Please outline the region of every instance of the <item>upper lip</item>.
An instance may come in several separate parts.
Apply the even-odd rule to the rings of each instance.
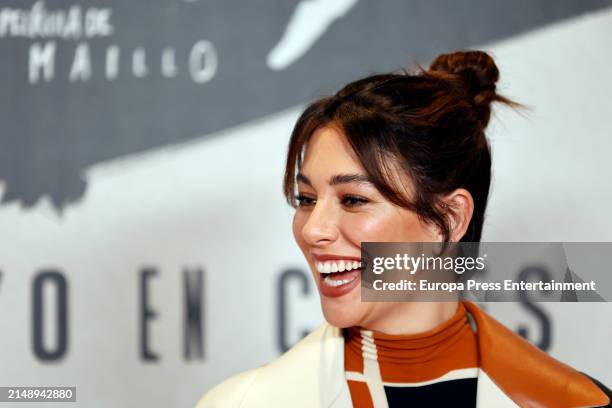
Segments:
[[[315,260],[321,262],[327,261],[330,260],[346,260],[361,261],[361,257],[348,256],[332,254],[321,254],[311,253]]]

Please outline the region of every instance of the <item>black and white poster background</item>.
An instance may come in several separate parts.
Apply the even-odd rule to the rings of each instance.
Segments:
[[[250,2],[160,0],[144,2],[92,1],[3,1],[0,5],[0,116],[0,385],[77,386],[77,406],[192,406],[204,391],[233,373],[268,362],[322,321],[315,288],[291,234],[292,211],[283,201],[281,186],[285,149],[292,126],[305,102],[362,75],[397,69],[416,61],[426,65],[437,53],[474,46],[492,52],[502,72],[500,91],[532,107],[526,115],[499,109],[488,131],[494,153],[494,180],[484,239],[491,241],[612,241],[609,213],[612,141],[610,129],[612,7],[612,1],[532,1],[500,2],[319,0]],[[487,304],[491,313],[549,353],[611,384],[612,305],[606,304],[539,304]]]

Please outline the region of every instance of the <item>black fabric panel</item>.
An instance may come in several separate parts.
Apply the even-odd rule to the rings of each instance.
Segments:
[[[385,386],[385,392],[388,400],[389,408],[395,408],[411,406],[416,407],[436,407],[473,408],[476,404],[477,378],[462,379],[445,381],[424,386],[408,387],[401,387]]]

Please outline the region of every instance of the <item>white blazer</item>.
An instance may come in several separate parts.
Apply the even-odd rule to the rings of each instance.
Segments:
[[[586,376],[550,357],[502,325],[472,303],[465,302],[478,337],[481,366],[478,370],[476,408],[555,407],[601,407],[610,403],[609,398]],[[234,375],[209,391],[199,401],[196,408],[353,408],[344,370],[344,339],[341,329],[324,323],[277,359],[263,366]]]

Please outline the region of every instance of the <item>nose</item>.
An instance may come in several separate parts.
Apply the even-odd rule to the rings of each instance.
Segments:
[[[313,246],[327,245],[337,240],[339,232],[338,230],[337,211],[333,205],[332,200],[323,200],[319,199],[310,213],[307,221],[302,228],[302,235],[306,243]]]

